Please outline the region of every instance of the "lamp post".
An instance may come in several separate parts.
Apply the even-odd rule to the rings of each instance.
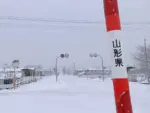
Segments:
[[[75,75],[76,67],[76,63],[74,59],[73,66],[73,75]]]
[[[101,61],[102,73],[102,77],[104,82],[104,61],[102,56],[96,53],[90,53],[89,55],[91,58],[96,57],[94,58],[99,57],[100,57]]]
[[[69,54],[59,54],[61,55],[56,57],[55,69],[56,81],[57,83],[58,79],[58,59],[61,58],[68,58],[69,56]]]

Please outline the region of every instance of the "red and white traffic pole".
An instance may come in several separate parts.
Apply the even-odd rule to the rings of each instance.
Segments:
[[[124,58],[124,46],[122,42],[121,28],[120,21],[119,13],[118,4],[117,0],[104,0],[104,11],[105,15],[106,27],[109,38],[110,51],[113,64],[112,73],[112,77],[114,89],[115,98],[116,106],[116,112],[119,113],[133,113],[132,110],[131,100],[130,95],[128,78],[127,73],[126,64]]]

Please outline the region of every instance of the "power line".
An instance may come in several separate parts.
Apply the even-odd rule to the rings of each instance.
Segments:
[[[16,28],[20,29],[21,28],[36,29],[43,29],[52,30],[56,30],[60,29],[63,30],[67,29],[72,30],[100,30],[102,27],[104,31],[105,30],[104,26],[98,25],[94,26],[96,25],[93,26],[92,24],[92,26],[90,25],[86,26],[88,25],[80,25],[82,24],[76,25],[70,25],[66,24],[68,25],[64,24],[63,25],[61,24],[26,24],[26,23],[24,24],[20,23],[22,24],[18,23],[20,24],[16,23],[0,23],[0,28]],[[150,27],[143,27],[145,28],[141,27],[126,26],[122,26],[122,30],[125,31],[134,32],[132,31],[137,32],[141,31],[148,32],[149,32]]]
[[[52,19],[40,18],[36,18],[22,17],[7,16],[0,16],[0,20],[7,20],[22,21],[27,21],[40,22],[55,23],[72,23],[87,24],[96,24],[101,23],[103,22],[96,21],[82,20],[72,20],[58,19]]]
[[[19,21],[24,21],[39,22],[54,23],[67,23],[82,24],[103,24],[106,22],[104,21],[99,21],[85,20],[71,20],[61,19],[53,18],[54,19],[47,18],[39,18],[35,17],[37,18],[29,17],[24,17],[10,16],[0,16],[0,20],[4,20]],[[122,24],[127,26],[132,25],[150,25],[150,21],[144,22],[135,22],[129,21],[127,22],[121,22]]]
[[[9,16],[0,16],[0,22],[1,20],[0,27],[1,28],[32,28],[49,29],[66,29],[77,30],[90,28],[97,29],[99,29],[95,27],[105,26],[105,22],[101,21],[97,21],[83,20],[72,20],[58,19],[54,19],[38,18],[21,17]],[[123,30],[128,31],[140,31],[138,30],[146,31],[150,29],[150,22],[121,22]],[[11,21],[9,23],[3,22],[7,20],[7,21]],[[19,21],[21,21],[21,23],[15,23]],[[45,24],[42,22],[46,22]],[[26,21],[28,22],[25,22]],[[33,23],[34,22],[36,23]],[[29,23],[31,24],[28,24]],[[90,26],[91,25],[93,26]]]

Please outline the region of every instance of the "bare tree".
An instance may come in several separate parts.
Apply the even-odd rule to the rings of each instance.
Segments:
[[[145,79],[148,78],[148,82],[150,83],[150,45],[148,45],[147,46],[146,41],[144,38],[144,44],[142,47],[141,45],[137,47],[137,50],[135,54],[133,54],[134,60],[138,63],[140,68],[140,72],[145,74]]]
[[[145,42],[144,46],[139,45],[138,47],[137,45],[137,50],[135,54],[133,54],[134,60],[139,64],[140,68],[150,69],[150,45],[147,46],[145,41],[143,42]]]

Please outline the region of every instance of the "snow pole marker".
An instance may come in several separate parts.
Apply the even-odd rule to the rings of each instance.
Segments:
[[[123,46],[124,46],[121,40],[122,40],[121,31],[120,18],[119,13],[118,4],[117,0],[104,0],[104,9],[106,25],[107,32],[109,36],[110,50],[111,56],[113,63],[112,74],[112,78],[113,82],[115,99],[116,105],[116,112],[119,113],[133,113],[132,108],[130,94],[129,87],[129,83],[127,74],[126,63],[125,63],[123,50],[124,50]]]

